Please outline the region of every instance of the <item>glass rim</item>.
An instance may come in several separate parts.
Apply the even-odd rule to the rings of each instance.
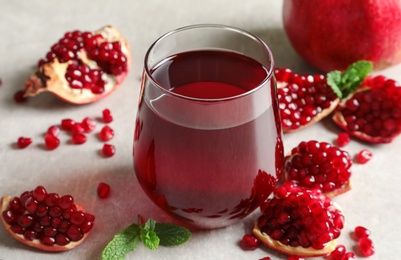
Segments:
[[[247,96],[258,90],[264,86],[266,82],[270,80],[273,74],[274,68],[274,62],[273,55],[270,49],[264,41],[259,37],[245,30],[235,27],[226,25],[216,24],[195,24],[178,28],[170,31],[164,34],[154,41],[148,49],[145,55],[144,62],[144,68],[149,78],[153,85],[158,87],[162,91],[171,96],[191,101],[208,102],[215,102],[233,100]],[[233,31],[245,35],[250,38],[256,41],[263,48],[264,48],[270,59],[270,65],[267,69],[267,74],[265,78],[255,87],[241,94],[222,98],[214,98],[212,99],[191,97],[173,92],[165,88],[153,77],[149,67],[148,68],[147,62],[149,59],[150,53],[158,43],[171,35],[184,31],[189,30],[196,29],[199,28],[208,28],[223,29]]]

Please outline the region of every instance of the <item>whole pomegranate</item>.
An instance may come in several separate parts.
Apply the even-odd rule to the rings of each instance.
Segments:
[[[401,0],[327,0],[323,1],[319,0],[283,0],[283,16],[284,28],[291,43],[300,56],[313,66],[323,71],[343,70],[352,63],[359,60],[368,60],[373,62],[376,71],[401,62]]]

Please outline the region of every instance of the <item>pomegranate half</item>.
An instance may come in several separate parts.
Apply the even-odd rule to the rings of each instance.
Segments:
[[[33,97],[40,93],[47,91],[54,94],[63,100],[75,104],[84,104],[93,102],[101,99],[113,92],[124,80],[131,66],[131,54],[129,45],[117,29],[112,26],[105,26],[91,33],[78,31],[68,32],[56,43],[51,48],[44,59],[39,61],[37,70],[32,74],[26,82],[23,92],[23,97]]]

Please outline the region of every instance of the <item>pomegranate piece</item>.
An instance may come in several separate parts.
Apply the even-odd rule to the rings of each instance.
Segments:
[[[319,189],[327,196],[331,197],[345,192],[351,189],[350,181],[352,161],[348,153],[335,146],[333,146],[328,143],[311,140],[307,142],[302,142],[296,147],[292,149],[290,155],[286,156],[284,166],[284,171],[282,177],[284,181],[289,180],[298,182],[298,185],[311,189]]]
[[[399,83],[391,79],[388,79],[383,76],[367,77],[359,88],[349,97],[341,102],[335,111],[332,118],[335,123],[351,135],[362,140],[372,143],[389,143],[401,133],[401,88]]]
[[[114,145],[108,144],[104,144],[102,150],[102,154],[106,157],[112,157],[115,153],[115,149]]]
[[[100,183],[99,184],[97,188],[97,193],[99,198],[107,198],[109,196],[110,192],[110,186],[107,184],[102,182]]]
[[[245,234],[242,238],[240,245],[243,250],[254,250],[258,248],[260,243],[259,244],[259,240],[257,238],[250,234]]]
[[[104,109],[102,112],[102,121],[105,123],[111,123],[113,121],[113,117],[109,109]]]
[[[277,89],[280,113],[283,132],[292,132],[309,126],[319,121],[331,113],[339,103],[341,99],[345,98],[356,89],[372,69],[372,63],[361,61],[353,64],[344,72],[335,71],[331,72],[326,75],[300,75],[287,68],[279,69],[275,69],[275,73],[277,81]]]
[[[106,126],[103,127],[99,133],[99,136],[102,141],[107,141],[111,140],[114,136],[114,130],[110,127],[106,125]]]
[[[59,145],[60,144],[60,140],[55,136],[50,134],[46,134],[44,138],[45,144],[48,150],[52,150],[56,149]]]
[[[278,188],[279,192],[274,194],[274,197],[266,201],[263,207],[264,211],[257,221],[253,230],[253,234],[266,245],[271,248],[286,254],[299,257],[308,257],[328,255],[336,248],[336,243],[335,239],[339,237],[344,225],[344,217],[340,208],[318,190],[311,190],[299,186],[294,182],[287,182]],[[286,196],[282,197],[283,193]]]
[[[19,137],[17,141],[17,147],[21,149],[23,149],[30,145],[32,143],[32,139],[27,137]]]
[[[63,251],[71,249],[80,244],[87,236],[93,225],[94,220],[94,216],[85,212],[81,205],[73,203],[63,204],[62,198],[72,198],[69,194],[61,197],[55,193],[48,193],[43,186],[38,186],[33,190],[22,193],[20,197],[3,196],[1,200],[1,220],[7,232],[17,240],[22,243],[35,248],[47,251]],[[69,218],[64,218],[65,212],[69,212]],[[64,206],[62,209],[60,203]]]
[[[117,29],[111,26],[105,26],[96,31],[92,32],[74,31],[66,33],[57,43],[53,44],[46,56],[38,62],[38,68],[30,77],[26,82],[25,87],[21,96],[25,98],[34,96],[42,92],[48,91],[54,94],[63,100],[75,104],[83,104],[93,102],[102,99],[115,90],[124,80],[131,66],[131,56],[129,45]]]
[[[356,161],[360,164],[364,164],[371,160],[371,159],[373,156],[373,155],[371,151],[367,149],[364,149],[360,151],[356,156]]]

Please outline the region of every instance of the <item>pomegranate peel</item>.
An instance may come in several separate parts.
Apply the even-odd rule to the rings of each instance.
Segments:
[[[330,72],[325,75],[300,75],[293,72],[289,69],[276,69],[275,72],[277,83],[279,106],[283,131],[285,133],[293,132],[309,126],[319,121],[329,115],[338,105],[341,99],[345,98],[357,88],[372,69],[372,63],[365,61],[359,61],[349,66],[347,70],[343,72],[337,71]]]
[[[51,92],[63,100],[75,104],[84,104],[96,101],[104,98],[116,89],[124,80],[130,68],[131,64],[130,48],[128,43],[123,37],[118,30],[111,26],[106,26],[92,33],[75,31],[76,32],[67,33],[59,42],[52,46],[52,50],[48,53],[46,61],[42,60],[38,65],[37,71],[33,73],[26,82],[23,97],[32,97],[44,92]],[[76,45],[73,49],[67,51],[68,54],[62,53],[60,49],[66,49],[67,43]],[[115,46],[116,50],[112,49],[116,42]]]
[[[69,250],[79,245],[85,240],[93,226],[94,216],[84,212],[84,208],[80,205],[70,200],[70,204],[62,200],[64,196],[59,198],[57,194],[53,193],[48,194],[43,187],[44,194],[40,195],[35,194],[35,190],[30,192],[25,192],[19,197],[3,196],[0,201],[1,207],[1,221],[6,231],[14,238],[18,241],[31,247],[42,250],[52,252],[59,252]],[[74,214],[84,216],[80,218],[72,215]],[[38,203],[40,196],[43,200]],[[61,210],[58,206],[66,208]],[[36,203],[35,208],[31,205],[35,205],[32,201]],[[43,188],[39,186],[36,188]]]

